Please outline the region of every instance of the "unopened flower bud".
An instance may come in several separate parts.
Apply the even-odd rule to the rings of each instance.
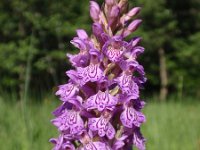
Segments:
[[[128,7],[128,0],[120,0],[118,5],[121,11],[121,12],[125,12],[126,14]]]
[[[124,18],[125,22],[129,20],[133,17],[135,16],[140,12],[141,8],[140,7],[136,7],[132,9],[125,15],[125,20]]]
[[[99,19],[100,12],[100,8],[98,4],[94,1],[90,1],[90,14],[91,18],[95,21],[98,21]]]
[[[103,29],[101,25],[98,23],[94,23],[92,26],[92,30],[94,35],[97,37],[98,37],[103,33]]]
[[[127,28],[128,29],[124,29],[126,30],[124,31],[122,36],[125,37],[129,35],[137,29],[142,22],[142,20],[141,19],[137,19],[133,21],[132,21]]]
[[[105,2],[108,6],[112,6],[113,5],[115,0],[105,0]]]
[[[113,6],[110,13],[110,18],[114,18],[118,16],[120,12],[120,10],[118,6]]]
[[[137,19],[135,20],[131,23],[130,24],[128,27],[128,30],[133,32],[134,31],[137,29],[142,22],[142,20],[141,19]]]

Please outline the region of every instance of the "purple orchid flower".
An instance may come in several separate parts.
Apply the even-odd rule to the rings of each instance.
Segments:
[[[91,131],[97,131],[99,136],[102,137],[104,137],[105,135],[109,138],[107,139],[113,139],[115,135],[116,132],[113,126],[109,121],[110,121],[110,114],[107,113],[109,112],[105,112],[101,117],[97,118],[90,118],[88,122],[88,126]]]
[[[113,37],[108,40],[107,41],[104,45],[102,49],[104,53],[108,58],[110,61],[115,62],[120,62],[118,61],[122,60],[123,55],[122,57],[122,55],[125,50],[125,44],[126,46],[127,42],[123,41],[121,36],[115,36]]]
[[[103,91],[99,91],[97,94],[92,96],[87,100],[85,105],[86,105],[87,110],[96,109],[101,112],[102,111],[106,109],[111,110],[113,110],[118,101],[117,102],[117,98],[109,94],[108,91],[102,92]]]
[[[63,134],[61,134],[58,138],[58,139],[53,138],[49,140],[51,141],[50,142],[54,144],[56,146],[52,149],[55,150],[75,150],[75,148],[73,144],[65,138]]]
[[[53,113],[56,119],[52,119],[52,124],[58,128],[60,135],[57,139],[50,140],[54,145],[53,150],[128,150],[135,147],[141,150],[145,150],[145,140],[140,131],[140,127],[147,120],[141,111],[145,105],[144,101],[140,99],[140,90],[143,86],[146,80],[144,69],[136,59],[145,51],[143,47],[139,45],[141,38],[137,37],[132,38],[129,42],[124,39],[138,28],[142,21],[134,18],[140,11],[141,7],[135,7],[128,11],[128,1],[120,0],[106,0],[101,8],[96,1],[90,1],[90,16],[94,22],[92,25],[92,35],[90,36],[82,29],[77,29],[77,35],[70,43],[80,50],[78,54],[67,54],[68,58],[74,69],[69,70],[65,73],[69,78],[69,82],[59,86],[56,93],[62,103]]]
[[[108,147],[107,147],[105,143],[101,142],[91,142],[86,144],[81,148],[77,150],[112,150]]]
[[[69,84],[61,85],[60,84],[59,89],[56,93],[56,95],[59,95],[61,100],[66,101],[67,101],[67,99],[74,97],[79,90],[76,86],[71,83],[67,83]]]
[[[81,134],[79,133],[83,132],[84,127],[84,123],[79,114],[80,113],[73,110],[65,110],[65,112],[63,114],[56,118],[52,120],[52,123],[60,130],[58,131],[64,132],[68,132],[72,135]]]
[[[135,110],[134,108],[130,107],[125,107],[125,109],[122,113],[120,117],[121,121],[124,126],[129,128],[133,128],[133,126],[140,127],[141,124],[145,122],[145,120],[146,120],[144,115],[140,112]]]

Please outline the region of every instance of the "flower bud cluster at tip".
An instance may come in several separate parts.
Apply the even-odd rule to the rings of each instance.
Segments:
[[[145,150],[145,140],[140,131],[140,127],[146,120],[145,116],[141,111],[145,105],[144,101],[140,99],[140,90],[146,81],[144,69],[137,60],[138,56],[144,52],[144,48],[139,45],[141,38],[136,36],[129,41],[125,38],[138,29],[142,21],[135,18],[142,8],[136,7],[128,10],[128,0],[105,0],[105,3],[100,7],[96,1],[90,1],[90,15],[94,23],[92,25],[92,35],[90,36],[82,29],[77,29],[77,37],[72,38],[71,43],[80,50],[78,54],[66,54],[74,68],[65,72],[69,79],[67,83],[59,86],[56,94],[62,103],[53,113],[55,118],[51,121],[53,125],[57,127],[60,134],[58,138],[53,138],[49,141],[54,144],[53,150],[125,150],[129,149],[133,146],[140,150]]]

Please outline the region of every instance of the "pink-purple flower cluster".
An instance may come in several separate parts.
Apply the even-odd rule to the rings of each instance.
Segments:
[[[144,52],[144,48],[138,45],[141,40],[141,37],[134,37],[128,42],[124,39],[135,31],[141,23],[141,20],[133,18],[140,12],[140,7],[135,7],[128,11],[128,0],[106,0],[101,8],[95,1],[90,1],[90,16],[94,22],[92,26],[92,35],[90,36],[82,29],[77,30],[77,36],[70,42],[81,51],[75,55],[67,54],[67,55],[74,69],[67,71],[66,74],[69,78],[68,84],[60,85],[56,94],[62,102],[62,105],[53,112],[56,118],[51,121],[58,129],[61,135],[56,139],[49,140],[55,145],[54,150],[130,150],[133,146],[141,150],[145,150],[145,140],[140,131],[141,124],[145,122],[145,117],[141,110],[146,103],[140,99],[139,90],[146,80],[143,66],[138,63],[137,58],[140,54]]]

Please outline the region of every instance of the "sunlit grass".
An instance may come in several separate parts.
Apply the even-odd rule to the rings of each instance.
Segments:
[[[147,115],[147,122],[144,126],[143,129],[144,133],[146,136],[148,141],[147,144],[147,150],[200,150],[200,105],[196,102],[195,104],[181,103],[169,102],[171,103],[165,103],[161,104],[155,103],[151,103],[147,106],[145,110],[145,114]]]
[[[167,102],[169,103],[148,103],[146,107],[144,112],[147,116],[147,123],[142,126],[143,133],[147,139],[147,150],[200,150],[200,105],[197,101],[193,104],[185,103]],[[49,121],[53,117],[50,112],[58,105],[52,100],[47,100],[40,104],[28,104],[27,109],[28,125],[26,125],[23,116],[21,105],[19,102],[15,103],[5,102],[0,98],[0,149],[5,150],[47,150],[51,149],[52,145],[48,142],[49,138],[57,135],[57,130],[53,127]]]

